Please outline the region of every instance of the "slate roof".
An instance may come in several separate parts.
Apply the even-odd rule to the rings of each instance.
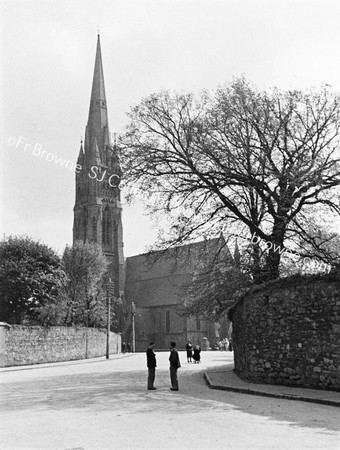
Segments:
[[[215,259],[226,258],[232,259],[223,237],[207,240],[174,248],[164,251],[160,251],[143,254],[127,258],[126,263],[126,273],[125,294],[128,302],[134,301],[137,307],[144,307],[167,306],[181,304],[186,288],[193,278],[195,274],[208,270],[209,266],[217,260]]]

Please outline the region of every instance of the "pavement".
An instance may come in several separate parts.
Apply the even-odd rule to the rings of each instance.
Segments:
[[[340,407],[340,392],[305,388],[253,383],[243,380],[236,375],[233,364],[217,367],[205,371],[204,375],[207,383],[211,389],[223,390],[261,396],[292,400],[296,400]]]
[[[78,365],[84,365],[94,363],[103,362],[107,360],[104,356],[100,357],[78,360],[72,360],[57,362],[26,365],[4,367],[0,369],[0,373],[5,372],[14,372],[26,370],[45,369],[43,368],[60,367]],[[113,360],[125,358],[134,355],[133,353],[120,353],[118,354],[111,354],[109,360]]]
[[[340,392],[312,389],[308,388],[292,387],[277,385],[253,383],[243,380],[236,375],[233,362],[225,365],[214,368],[210,368],[204,372],[204,377],[208,385],[211,389],[236,392],[253,395],[291,400],[296,400],[338,407],[340,407]],[[105,361],[106,357],[99,357],[90,359],[41,364],[21,366],[17,366],[1,368],[0,372],[40,369],[51,367],[57,367],[73,365],[80,365]],[[109,359],[113,360],[130,357],[134,355],[133,353],[123,353],[119,354],[111,354]]]
[[[49,450],[97,450],[174,449],[197,450],[234,448],[241,450],[340,449],[340,409],[333,406],[289,400],[240,392],[240,389],[260,389],[261,385],[247,383],[245,388],[233,372],[233,353],[216,351],[202,352],[200,365],[187,363],[185,351],[180,351],[179,392],[170,391],[169,364],[169,352],[156,351],[157,363],[155,391],[146,390],[147,374],[145,352],[114,355],[94,359],[5,368],[0,375],[0,433],[2,450],[26,450],[30,449]],[[204,379],[206,372],[212,385],[221,389],[210,389]],[[274,395],[282,394],[282,387],[274,385]],[[289,388],[290,396],[296,390]],[[229,393],[225,388],[237,390]],[[332,392],[333,400],[338,393]]]

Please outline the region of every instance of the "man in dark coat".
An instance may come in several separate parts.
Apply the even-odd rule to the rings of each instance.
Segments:
[[[148,390],[155,390],[158,389],[154,387],[155,374],[156,364],[156,358],[153,348],[154,350],[154,343],[150,342],[149,346],[146,352],[147,357],[148,377]]]
[[[181,367],[178,353],[176,349],[175,350],[176,344],[175,342],[171,342],[170,345],[170,354],[169,358],[170,364],[170,372],[171,386],[173,387],[169,388],[173,391],[178,391],[179,389],[178,385],[177,370]]]

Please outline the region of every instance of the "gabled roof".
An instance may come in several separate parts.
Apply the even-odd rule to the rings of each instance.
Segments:
[[[134,301],[138,307],[145,307],[167,305],[180,304],[183,296],[188,285],[192,280],[195,275],[206,271],[218,260],[226,258],[232,260],[231,256],[224,239],[221,237],[215,239],[207,240],[177,247],[167,250],[147,253],[127,258],[126,265],[126,273],[125,294],[128,302]]]

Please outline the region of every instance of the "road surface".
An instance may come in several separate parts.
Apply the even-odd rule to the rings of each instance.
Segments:
[[[202,364],[187,364],[184,352],[180,352],[182,368],[178,370],[180,392],[169,391],[168,352],[156,352],[157,358],[156,383],[157,391],[146,390],[147,375],[145,354],[139,353],[111,359],[59,365],[51,367],[4,372],[0,374],[1,403],[0,450],[27,449],[97,450],[102,449],[270,449],[340,449],[340,408],[309,403],[248,395],[209,389],[203,378],[203,370],[208,367],[217,367],[232,361],[232,352],[202,352]]]

